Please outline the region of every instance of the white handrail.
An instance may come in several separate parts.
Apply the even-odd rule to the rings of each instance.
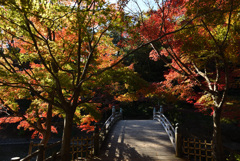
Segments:
[[[105,122],[103,126],[102,125],[100,132],[99,130],[100,142],[100,148],[101,146],[103,141],[105,140],[106,136],[110,130],[112,126],[117,120],[121,119],[122,115],[122,114],[120,111],[119,113],[115,112],[117,113],[112,114]]]
[[[112,123],[114,119],[119,118],[121,115],[121,113],[117,113],[114,115],[112,114],[105,122],[103,126],[102,127],[101,131],[100,132],[105,128],[107,129],[111,123]]]
[[[169,121],[165,116],[163,113],[159,112],[155,112],[155,114],[153,118],[155,120],[159,121],[163,126],[170,139],[171,143],[172,143],[176,151],[175,136],[175,130],[174,128]]]

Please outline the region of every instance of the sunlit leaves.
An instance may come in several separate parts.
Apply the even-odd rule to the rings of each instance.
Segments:
[[[167,33],[185,26],[187,27],[173,34],[166,36],[159,40],[159,46],[152,42],[153,51],[151,51],[150,56],[155,61],[162,59],[171,68],[170,71],[165,74],[166,81],[162,82],[156,90],[160,93],[169,93],[176,96],[181,99],[184,99],[191,103],[197,102],[198,106],[201,104],[206,107],[221,106],[222,104],[219,97],[225,98],[224,92],[227,88],[228,80],[230,81],[230,77],[234,77],[234,69],[238,66],[239,58],[239,37],[238,39],[239,14],[235,14],[239,11],[239,2],[234,0],[232,1],[198,1],[191,0],[187,1],[169,1],[172,3],[171,7],[167,6],[163,6],[157,11],[150,12],[149,19],[145,20],[139,31],[144,42],[150,41],[158,38]],[[164,12],[163,8],[167,10],[168,14]],[[235,74],[235,78],[239,76]],[[197,87],[203,88],[201,90]],[[176,8],[172,7],[179,6]],[[178,9],[179,13],[176,12]]]
[[[15,114],[19,114],[20,108],[16,102],[17,99],[27,99],[31,100],[31,104],[29,108],[20,112],[23,119],[20,123],[19,128],[21,127],[38,130],[32,134],[42,137],[49,128],[47,124],[51,118],[47,115],[49,110],[52,110],[52,117],[57,115],[64,118],[71,113],[75,113],[74,121],[79,124],[82,118],[88,118],[88,124],[99,120],[101,115],[98,107],[101,106],[95,97],[101,95],[101,89],[108,90],[110,95],[116,94],[115,89],[119,89],[121,94],[125,93],[122,89],[132,93],[139,87],[133,88],[131,86],[124,88],[125,84],[134,85],[134,81],[129,78],[135,74],[123,68],[120,64],[112,71],[101,74],[100,73],[107,68],[111,69],[113,64],[121,59],[120,49],[113,44],[109,34],[111,30],[118,31],[124,31],[131,20],[126,18],[124,12],[115,5],[101,0],[92,1],[86,0],[82,1],[58,0],[45,1],[41,0],[18,0],[14,1],[1,2],[0,15],[1,41],[4,47],[0,60],[0,71],[1,75],[0,82],[0,93],[4,103],[9,108],[13,110]],[[55,128],[51,128],[52,132],[56,132]],[[104,88],[105,84],[109,87]]]

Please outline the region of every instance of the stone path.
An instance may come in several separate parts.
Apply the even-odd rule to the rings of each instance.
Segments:
[[[175,157],[175,152],[173,147],[164,129],[160,123],[156,121],[152,120],[122,120],[118,121],[109,134],[107,139],[104,144],[100,152],[100,155],[94,160],[111,161],[182,161],[182,159]]]

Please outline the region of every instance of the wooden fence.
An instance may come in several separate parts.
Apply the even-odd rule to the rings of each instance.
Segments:
[[[186,138],[188,139],[184,138],[183,139],[183,153],[187,156],[189,160],[200,161],[213,161],[212,150],[212,140],[209,144],[206,140],[202,141],[197,139]]]
[[[61,144],[61,141],[58,141],[58,142],[51,144],[46,147],[45,148],[43,144],[30,143],[29,154],[25,157],[21,159],[19,158],[21,157],[17,157],[11,158],[11,161],[30,161],[32,158],[37,157],[38,157],[38,160],[51,161],[49,160],[53,161],[57,161],[59,156],[60,156],[60,153],[58,152],[53,153],[51,157],[45,158],[45,153],[46,151],[55,147]],[[32,153],[32,147],[34,146],[38,146],[38,150],[36,150],[36,151]]]
[[[77,159],[88,158],[89,156],[93,156],[94,154],[94,138],[93,136],[89,136],[85,137],[82,136],[81,138],[77,137],[78,138],[73,138],[71,142],[71,150],[72,160]]]

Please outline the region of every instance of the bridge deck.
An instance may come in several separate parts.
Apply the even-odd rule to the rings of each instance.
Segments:
[[[118,122],[114,126],[100,152],[99,158],[94,160],[111,161],[169,161],[178,161],[183,160],[175,157],[175,152],[173,147],[164,129],[160,123],[156,121],[150,120],[122,120]]]

